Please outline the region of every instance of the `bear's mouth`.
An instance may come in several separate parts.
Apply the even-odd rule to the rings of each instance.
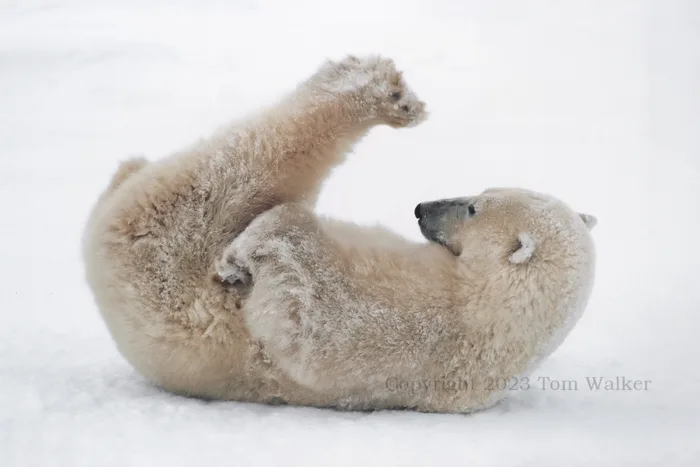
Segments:
[[[432,222],[428,221],[426,217],[418,218],[418,224],[422,234],[428,241],[435,243],[445,248],[455,256],[459,256],[460,252],[447,240],[447,237],[444,232],[435,226]]]
[[[444,247],[457,257],[461,254],[461,248],[450,240],[453,236],[449,234],[447,229],[451,228],[465,218],[472,215],[469,209],[473,202],[473,198],[467,197],[451,198],[419,203],[414,210],[414,214],[418,221],[419,226],[424,237],[431,242],[436,243]]]

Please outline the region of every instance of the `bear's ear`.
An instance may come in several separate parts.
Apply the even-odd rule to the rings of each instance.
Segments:
[[[512,263],[517,264],[521,264],[527,262],[531,258],[536,246],[534,240],[530,234],[526,232],[521,232],[518,236],[518,247],[515,252],[510,255],[509,260]]]
[[[595,216],[588,214],[583,213],[579,213],[579,215],[588,229],[588,230],[592,230],[597,224],[597,219]]]

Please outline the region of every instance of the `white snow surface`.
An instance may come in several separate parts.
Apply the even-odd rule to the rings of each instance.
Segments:
[[[351,1],[217,0],[3,0],[0,11],[0,466],[112,466],[247,465],[694,466],[700,465],[700,288],[697,283],[700,263],[700,4],[695,0],[357,0]],[[554,194],[577,209],[597,216],[598,275],[588,310],[566,341],[531,377],[532,389],[512,391],[508,401],[474,415],[445,415],[404,412],[347,413],[316,409],[194,400],[167,394],[146,382],[118,355],[84,281],[79,246],[86,214],[121,159],[138,153],[157,159],[213,132],[220,124],[274,101],[328,58],[340,59],[346,54],[380,53],[394,58],[417,94],[427,102],[431,117],[421,126],[408,130],[375,129],[325,186],[318,211],[365,224],[380,222],[412,238],[421,238],[411,212],[418,201],[474,194],[490,186],[521,186]],[[589,390],[586,376],[650,381],[645,391]],[[552,389],[564,380],[578,382],[578,390]]]

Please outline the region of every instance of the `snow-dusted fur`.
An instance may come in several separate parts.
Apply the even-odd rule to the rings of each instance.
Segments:
[[[122,355],[142,374],[169,391],[209,398],[322,405],[333,402],[300,386],[269,360],[260,342],[252,339],[242,317],[246,287],[229,287],[216,279],[214,264],[225,248],[256,216],[283,202],[301,202],[312,208],[322,183],[331,171],[372,127],[382,124],[398,127],[415,125],[425,118],[424,104],[416,98],[391,60],[375,57],[361,59],[349,57],[339,62],[328,62],[278,104],[243,121],[233,123],[192,148],[153,164],[139,158],[123,163],[92,212],[82,240],[87,279],[103,317]]]
[[[489,406],[503,396],[503,380],[509,387],[558,345],[583,311],[593,282],[594,250],[587,226],[594,225],[593,217],[579,215],[554,198],[522,190],[494,189],[475,197],[426,204],[419,224],[432,243],[414,243],[385,230],[317,218],[312,211],[320,184],[356,141],[375,125],[410,126],[425,118],[423,105],[408,88],[390,60],[375,58],[350,58],[326,65],[279,104],[255,117],[232,125],[196,147],[154,164],[136,159],[124,163],[94,209],[83,240],[88,282],[121,354],[144,375],[167,390],[199,397],[363,409],[405,407],[428,411],[465,412]]]

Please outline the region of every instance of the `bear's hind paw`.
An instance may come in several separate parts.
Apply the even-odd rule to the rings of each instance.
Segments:
[[[327,62],[319,71],[311,81],[319,84],[321,88],[334,94],[353,93],[359,93],[360,100],[372,114],[379,118],[394,128],[415,126],[425,120],[428,114],[425,110],[425,105],[416,95],[406,83],[401,72],[397,69],[393,60],[377,56],[358,58],[351,55],[338,62]]]

